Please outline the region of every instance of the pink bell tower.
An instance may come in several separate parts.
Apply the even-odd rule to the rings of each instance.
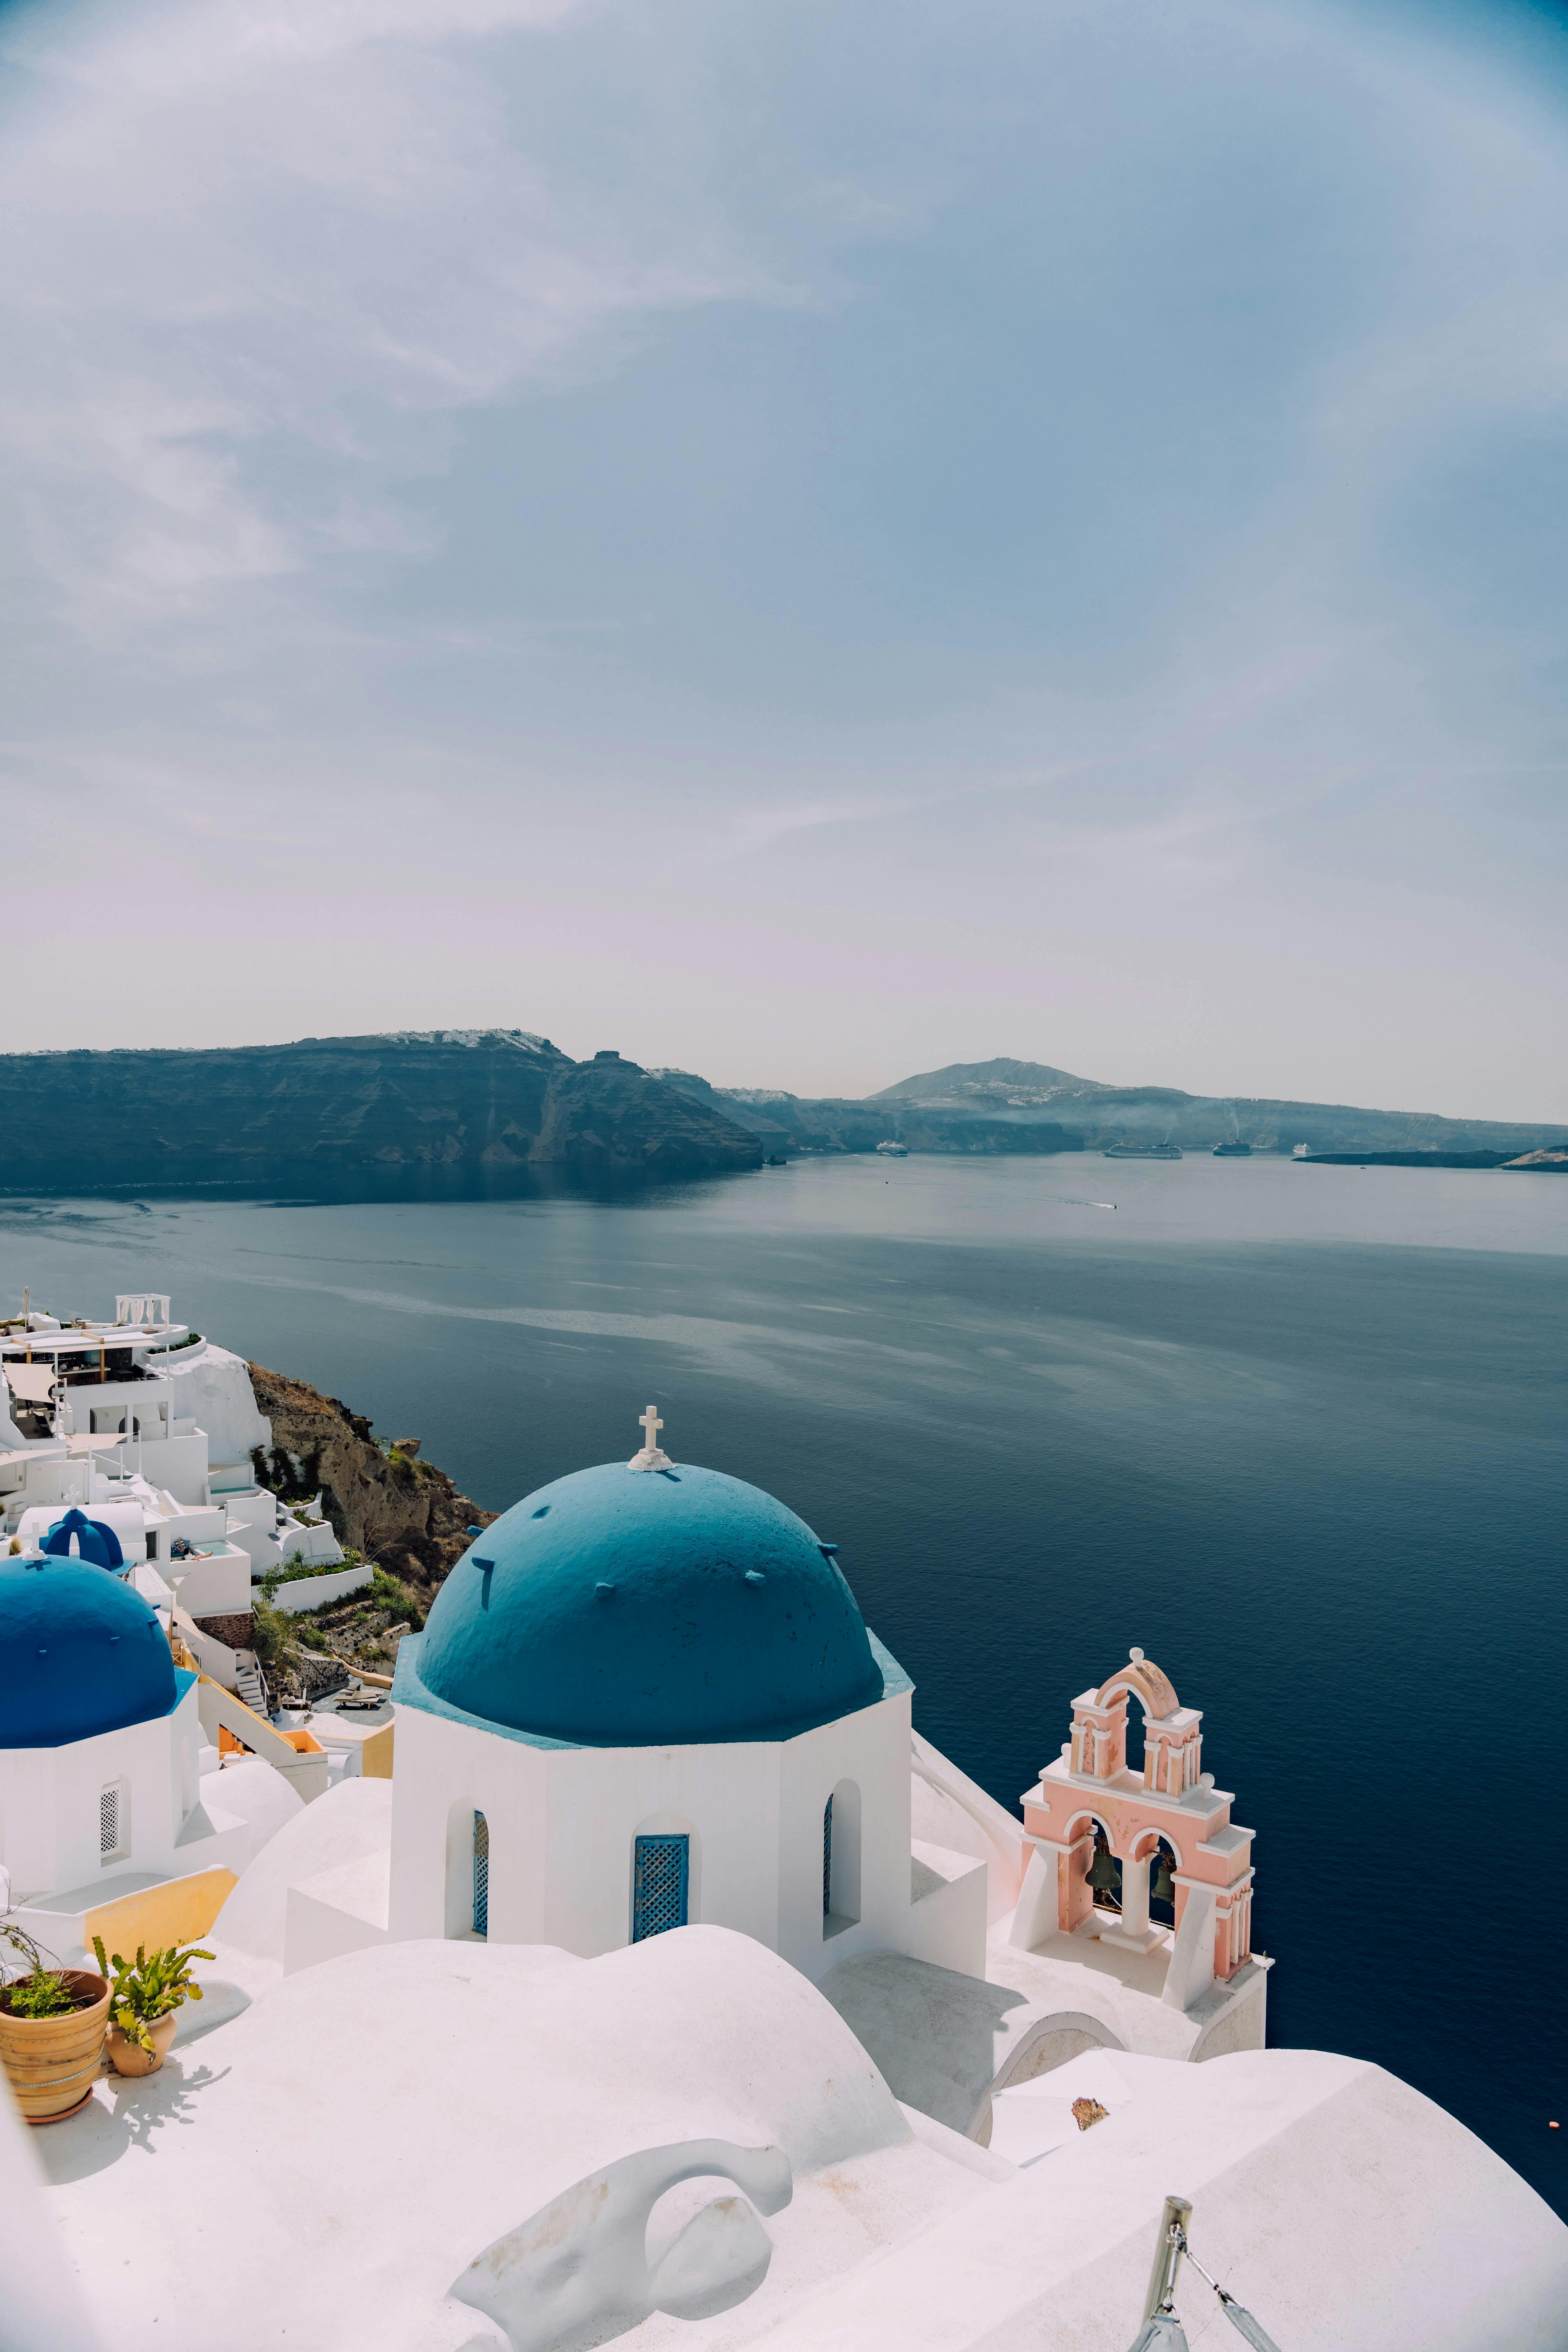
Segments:
[[[1034,1950],[1054,1935],[1086,1935],[1141,1954],[1168,1953],[1162,2000],[1185,2011],[1216,1982],[1226,1985],[1251,1958],[1252,1832],[1231,1822],[1232,1800],[1202,1768],[1202,1711],[1183,1707],[1166,1674],[1135,1648],[1127,1665],[1074,1700],[1070,1738],[1023,1801],[1026,1835],[1033,1848],[1010,1941]],[[1096,1884],[1089,1878],[1099,1844],[1097,1830],[1121,1867],[1121,1912],[1096,1906]],[[1163,1845],[1174,1892],[1174,1933],[1150,1922],[1150,1871]],[[1137,1698],[1145,1720],[1142,1772],[1127,1763],[1129,1698]]]

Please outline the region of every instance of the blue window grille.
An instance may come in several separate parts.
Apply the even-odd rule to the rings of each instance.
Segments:
[[[637,1941],[688,1924],[689,1841],[686,1834],[639,1835],[635,1841],[635,1856],[632,1941]]]
[[[831,1911],[832,1855],[832,1826],[833,1801],[830,1794],[825,1808],[823,1826],[822,1902],[823,1914],[826,1918]]]
[[[473,1931],[478,1936],[488,1937],[489,1832],[486,1816],[476,1810],[473,1818]]]

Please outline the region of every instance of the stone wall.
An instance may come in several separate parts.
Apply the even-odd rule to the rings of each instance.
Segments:
[[[254,1639],[254,1613],[247,1612],[194,1617],[193,1622],[199,1631],[236,1651],[251,1649]]]

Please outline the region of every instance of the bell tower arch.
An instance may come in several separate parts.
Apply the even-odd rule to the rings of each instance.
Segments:
[[[1073,1701],[1069,1738],[1024,1801],[1026,1829],[1035,1853],[1011,1930],[1015,1942],[1034,1949],[1052,1935],[1091,1936],[1121,1949],[1165,1961],[1163,2001],[1188,2010],[1216,1979],[1226,1983],[1251,1960],[1252,1832],[1231,1822],[1231,1798],[1203,1768],[1202,1710],[1183,1706],[1170,1676],[1135,1647],[1125,1664]],[[1128,1707],[1134,1698],[1142,1711],[1144,1743],[1141,1770],[1128,1763]],[[1121,1913],[1095,1901],[1110,1875],[1097,1831],[1120,1870]],[[1161,1903],[1173,1907],[1173,1928],[1151,1917],[1152,1885]]]

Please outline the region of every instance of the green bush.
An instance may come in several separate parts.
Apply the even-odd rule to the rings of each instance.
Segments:
[[[83,2004],[81,1998],[68,1986],[61,1967],[48,1968],[39,1944],[11,1917],[0,1916],[0,1942],[10,1947],[25,1962],[25,1972],[0,1986],[0,2005],[16,2016],[35,2019],[68,2014]]]
[[[295,1670],[299,1643],[297,1622],[262,1600],[253,1601],[253,1630],[252,1648],[268,1681],[278,1685]]]
[[[42,2019],[71,2013],[79,2004],[79,1997],[67,1984],[62,1971],[40,1969],[12,1981],[4,1988],[5,2006],[12,2015],[31,2019]]]
[[[269,1602],[280,1585],[339,1572],[342,1570],[363,1566],[363,1555],[351,1547],[344,1549],[343,1559],[336,1566],[301,1564],[271,1569],[260,1581],[260,1589]],[[320,1603],[319,1608],[333,1608],[342,1605],[341,1601]]]
[[[270,1453],[259,1446],[252,1449],[250,1457],[257,1486],[268,1489],[283,1504],[311,1501],[321,1489],[319,1446],[303,1456],[298,1472],[287,1449],[274,1448]]]
[[[401,1581],[377,1566],[374,1572],[370,1596],[373,1606],[395,1611],[407,1617],[416,1632],[423,1626],[425,1616],[424,1608],[415,1594]]]

